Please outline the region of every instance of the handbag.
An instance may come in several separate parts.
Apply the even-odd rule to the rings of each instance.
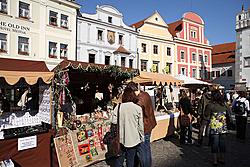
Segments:
[[[111,124],[110,131],[105,134],[103,139],[104,145],[105,143],[108,147],[108,155],[111,157],[119,156],[119,155],[121,151],[120,140],[119,129],[119,125],[120,109],[120,104],[121,106],[120,102],[118,106],[117,117],[117,124]]]

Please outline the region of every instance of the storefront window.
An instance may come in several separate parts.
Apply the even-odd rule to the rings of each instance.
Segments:
[[[27,19],[30,19],[30,5],[26,3],[22,2],[19,2],[19,17]]]
[[[18,54],[23,55],[29,55],[29,38],[24,37],[20,37],[19,35],[18,40]]]
[[[0,53],[3,52],[5,52],[6,54],[7,50],[7,34],[0,33]]]

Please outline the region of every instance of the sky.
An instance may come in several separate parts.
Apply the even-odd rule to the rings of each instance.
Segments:
[[[201,16],[205,23],[205,36],[209,41],[211,45],[219,44],[223,43],[234,42],[236,38],[235,25],[235,18],[237,13],[241,12],[242,6],[244,3],[244,10],[250,9],[250,0],[76,0],[81,6],[81,13],[88,13],[92,14],[96,13],[96,6],[107,5],[111,5],[120,11],[123,15],[123,20],[125,24],[130,25],[146,18],[153,14],[154,11],[158,11],[163,18],[167,24],[174,22],[182,18],[184,13],[190,11],[194,12]]]

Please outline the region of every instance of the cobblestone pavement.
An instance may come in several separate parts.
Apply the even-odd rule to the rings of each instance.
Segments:
[[[170,137],[167,139],[162,139],[151,143],[153,163],[153,167],[212,167],[212,156],[211,152],[210,147],[206,146],[199,147],[195,144],[191,145],[179,145],[178,137]],[[247,137],[244,142],[237,139],[236,140],[235,131],[231,131],[227,136],[226,147],[226,163],[223,165],[220,164],[219,166],[228,167],[250,167],[250,123],[247,126]],[[92,167],[108,167],[107,162],[103,161],[91,166]],[[194,132],[192,137],[196,138],[198,134]]]

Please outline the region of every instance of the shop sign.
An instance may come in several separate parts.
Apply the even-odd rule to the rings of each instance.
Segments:
[[[37,136],[28,136],[30,137],[18,138],[18,151],[24,150],[37,147]]]
[[[11,23],[3,21],[0,21],[0,30],[2,30],[12,32],[18,33],[25,34],[30,31],[30,27],[25,26],[16,24],[15,23]]]

